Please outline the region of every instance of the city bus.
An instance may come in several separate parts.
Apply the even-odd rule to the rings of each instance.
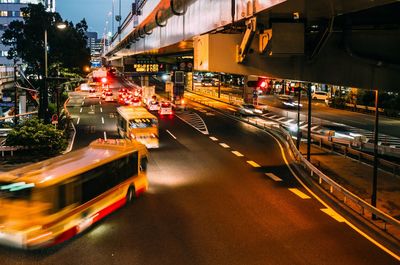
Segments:
[[[148,148],[159,148],[158,127],[158,122],[157,117],[152,114],[146,109],[144,107],[122,106],[117,108],[117,130],[119,135],[123,138],[133,139],[138,141],[144,144]]]
[[[136,141],[116,139],[99,140],[93,142],[87,147],[56,157],[0,174],[0,244],[21,248],[38,248],[55,245],[65,241],[80,233],[115,210],[130,202],[148,189],[148,183],[146,175],[148,152],[144,145]]]

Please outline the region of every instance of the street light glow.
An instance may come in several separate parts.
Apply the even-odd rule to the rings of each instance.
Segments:
[[[66,28],[68,26],[64,23],[57,23],[56,26],[58,29],[62,29],[61,30]]]

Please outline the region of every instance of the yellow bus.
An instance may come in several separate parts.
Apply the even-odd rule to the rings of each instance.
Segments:
[[[66,154],[0,174],[0,243],[19,248],[36,248],[58,244],[80,233],[93,224],[147,190],[148,184],[146,173],[148,152],[145,146],[135,141],[116,139],[110,139],[106,141],[100,139],[93,142],[87,147]]]
[[[158,148],[159,146],[158,122],[157,117],[152,114],[146,109],[142,107],[122,106],[117,108],[117,126],[118,134],[123,138],[133,139],[138,141],[144,144],[148,148]]]

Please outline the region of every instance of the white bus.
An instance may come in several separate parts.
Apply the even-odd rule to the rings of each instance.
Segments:
[[[157,117],[152,114],[146,109],[142,107],[122,106],[117,108],[117,126],[118,134],[123,138],[133,139],[138,141],[144,144],[148,148],[158,148],[159,146],[158,121]]]

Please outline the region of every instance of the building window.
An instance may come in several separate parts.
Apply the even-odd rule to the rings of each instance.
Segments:
[[[1,53],[1,57],[6,57],[8,55],[8,51],[6,51],[2,50]]]
[[[8,11],[0,11],[0,16],[3,17],[7,17],[8,15]]]

